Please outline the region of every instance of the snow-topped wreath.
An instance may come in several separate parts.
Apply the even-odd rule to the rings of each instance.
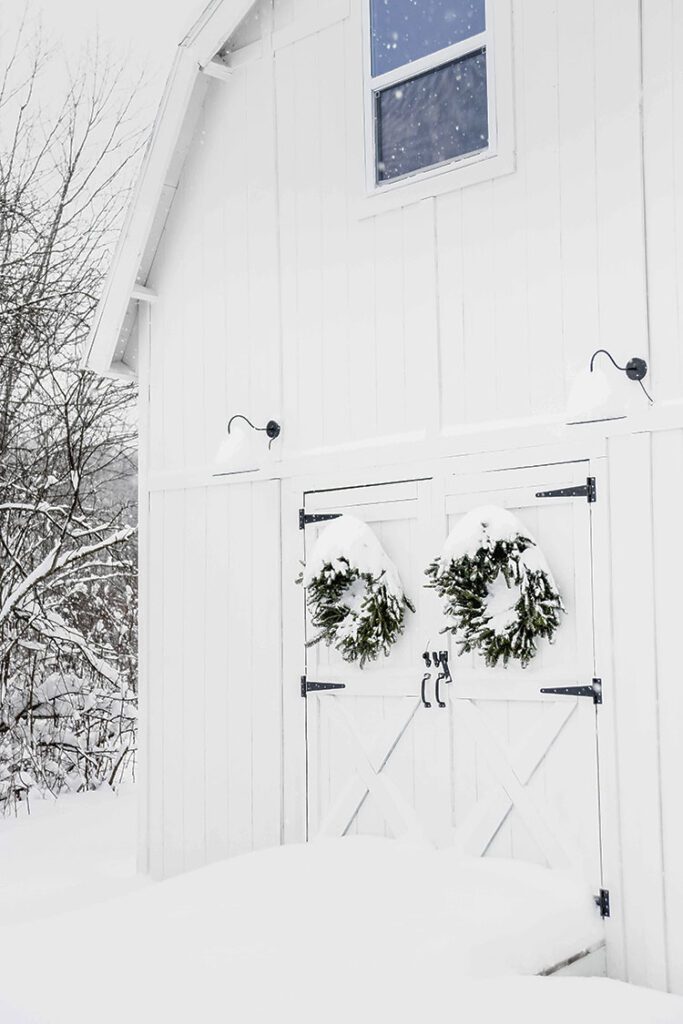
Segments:
[[[510,658],[519,660],[524,668],[536,654],[538,638],[546,638],[550,641],[559,625],[559,615],[564,607],[547,562],[529,532],[511,512],[495,506],[484,506],[467,513],[451,532],[440,555],[426,570],[429,583],[446,602],[445,613],[453,621],[442,631],[452,633],[458,641],[461,653],[479,652],[489,666],[495,666],[501,659],[506,666]]]
[[[344,515],[332,521],[321,533],[314,546],[300,579],[306,589],[306,599],[312,624],[319,632],[306,646],[311,646],[322,641],[338,650],[347,662],[360,661],[360,667],[383,654],[387,656],[392,645],[403,631],[405,610],[415,610],[404,592],[398,571],[369,527],[355,517]]]

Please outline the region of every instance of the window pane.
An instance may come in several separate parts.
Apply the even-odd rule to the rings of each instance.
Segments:
[[[483,31],[485,27],[485,0],[371,0],[372,46],[372,74],[376,76],[461,41]]]
[[[483,149],[488,143],[487,93],[486,82],[486,55],[483,49],[376,94],[377,142],[377,181],[384,181]]]

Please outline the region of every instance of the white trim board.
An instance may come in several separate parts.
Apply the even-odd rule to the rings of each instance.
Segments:
[[[307,454],[297,453],[249,473],[224,473],[212,466],[195,466],[183,470],[152,473],[149,480],[151,490],[164,490],[231,485],[268,479],[287,479],[314,475],[321,481],[353,473],[355,478],[385,476],[396,479],[396,472],[400,472],[400,478],[431,476],[445,459],[456,459],[461,467],[464,459],[492,457],[528,466],[530,458],[536,463],[600,457],[605,454],[608,439],[642,433],[655,433],[683,427],[683,401],[646,411],[642,416],[591,424],[569,426],[560,424],[557,419],[485,429],[476,432],[470,428],[431,439],[411,440],[401,436],[380,445],[370,444],[323,450]]]

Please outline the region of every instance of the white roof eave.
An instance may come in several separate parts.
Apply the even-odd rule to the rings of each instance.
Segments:
[[[83,366],[103,375],[117,374],[126,340],[122,335],[125,326],[135,320],[133,292],[142,268],[146,275],[150,244],[158,240],[160,207],[164,221],[170,207],[168,200],[169,187],[175,189],[181,168],[175,158],[183,140],[190,137],[202,103],[208,79],[200,72],[215,56],[253,4],[254,0],[213,0],[179,46],[167,81],[133,194],[117,244],[84,350]]]

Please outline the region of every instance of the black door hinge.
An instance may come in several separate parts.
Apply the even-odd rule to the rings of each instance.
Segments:
[[[536,498],[568,497],[585,497],[589,503],[595,503],[597,499],[596,481],[595,477],[588,477],[586,483],[587,484],[539,492],[536,492]]]
[[[592,698],[594,705],[602,704],[602,680],[598,678],[593,678],[591,685],[560,687],[553,687],[541,688],[540,692],[546,694],[553,694]]]
[[[599,910],[601,918],[605,919],[610,917],[610,894],[608,889],[601,888],[598,893],[594,898],[595,903]]]
[[[302,674],[301,679],[301,696],[305,698],[308,692],[317,692],[321,691],[341,689],[345,688],[345,684],[336,682],[323,682],[308,680],[306,676]]]
[[[341,517],[341,514],[307,514],[303,508],[300,508],[298,515],[299,529],[302,530],[309,524],[332,520]]]

